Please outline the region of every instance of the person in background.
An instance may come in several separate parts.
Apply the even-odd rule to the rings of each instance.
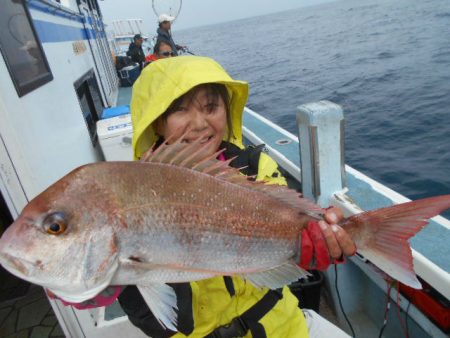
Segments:
[[[143,65],[145,61],[145,54],[142,47],[142,44],[144,40],[141,34],[136,34],[133,39],[133,43],[130,43],[129,48],[127,52],[127,56],[129,56],[132,60],[134,62],[138,63],[141,69],[142,69]]]
[[[159,60],[160,59],[176,56],[176,54],[173,50],[170,44],[162,40],[161,40],[155,45],[154,50],[154,54],[156,54]]]
[[[170,44],[164,41],[160,40],[155,44],[154,49],[154,53],[147,56],[145,60],[147,64],[156,60],[175,56],[176,54],[174,53]]]
[[[185,48],[184,46],[177,45],[173,40],[171,32],[171,24],[172,22],[175,18],[169,15],[165,14],[161,14],[158,19],[159,25],[157,32],[158,36],[157,37],[157,44],[159,41],[163,41],[167,43],[171,46],[172,50],[176,57],[178,54],[178,50]]]

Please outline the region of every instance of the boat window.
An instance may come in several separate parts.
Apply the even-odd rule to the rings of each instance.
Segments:
[[[53,79],[52,74],[41,44],[37,35],[30,15],[24,0],[7,0],[2,2],[0,14],[0,49],[13,82],[19,97],[20,97],[38,88]]]
[[[63,7],[69,8],[73,8],[74,6],[75,5],[71,4],[71,0],[51,0],[53,1],[60,4]],[[78,7],[75,8],[78,10]]]
[[[103,109],[102,100],[94,71],[92,69],[74,83],[75,88],[82,112],[84,118],[94,147],[97,143],[96,122],[100,119]]]
[[[91,10],[96,10],[98,9],[98,5],[96,1],[94,0],[84,0],[84,1],[87,5],[89,9],[89,10],[93,11]]]

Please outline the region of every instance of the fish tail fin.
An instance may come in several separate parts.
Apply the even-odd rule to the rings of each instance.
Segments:
[[[428,223],[430,218],[433,217],[450,208],[450,195],[444,195],[409,202],[375,210],[362,213],[351,217],[346,220],[343,225],[355,241],[359,252],[391,277],[413,288],[420,289],[421,285],[414,271],[412,252],[408,240],[423,228]]]

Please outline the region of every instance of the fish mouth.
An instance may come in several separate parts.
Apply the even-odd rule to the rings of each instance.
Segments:
[[[59,298],[67,302],[72,303],[81,303],[94,298],[109,286],[109,281],[105,281],[87,290],[79,291],[69,290],[65,289],[61,289],[55,286],[47,286],[49,290],[53,293]]]
[[[115,260],[110,270],[106,272],[105,276],[101,281],[97,281],[95,284],[80,290],[81,289],[76,290],[72,287],[68,289],[66,288],[62,289],[57,286],[53,285],[46,286],[56,295],[67,302],[74,303],[80,303],[93,298],[106,288],[111,285],[116,285],[112,281],[114,277],[119,266],[118,260]]]
[[[28,262],[6,253],[2,253],[0,256],[0,262],[3,267],[7,270],[20,278],[26,279],[30,275],[30,271],[34,268],[34,263]]]

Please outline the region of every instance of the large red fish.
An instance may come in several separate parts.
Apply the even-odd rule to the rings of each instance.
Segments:
[[[170,328],[175,319],[176,300],[172,289],[163,283],[192,281],[219,275],[240,275],[260,286],[276,288],[296,280],[305,274],[292,260],[298,254],[300,230],[313,218],[320,219],[323,210],[297,193],[284,187],[252,182],[224,162],[215,160],[215,155],[202,159],[200,144],[184,144],[177,142],[171,146],[163,145],[144,162],[104,162],[86,165],[74,170],[32,200],[0,239],[0,262],[7,270],[21,278],[48,288],[67,301],[80,302],[93,297],[108,285],[138,285],[155,314]],[[358,214],[343,221],[342,225],[352,237],[361,253],[389,275],[407,285],[417,288],[421,287],[414,273],[409,239],[427,223],[427,219],[450,207],[450,195],[425,199]]]

